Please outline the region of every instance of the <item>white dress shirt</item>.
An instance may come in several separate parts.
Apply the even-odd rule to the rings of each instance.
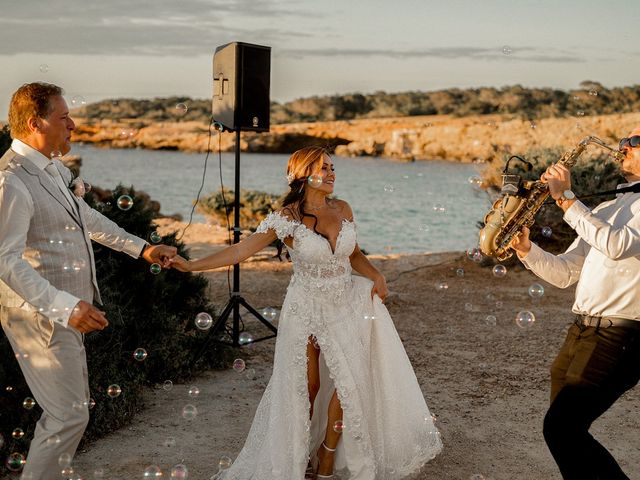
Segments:
[[[530,252],[522,260],[524,265],[542,279],[560,288],[566,288],[577,282],[573,312],[579,314],[640,320],[640,194],[631,192],[618,195],[615,200],[604,202],[591,211],[581,202],[577,201],[565,212],[564,219],[579,235],[564,253],[556,256],[543,250],[533,242]]]
[[[42,312],[60,312],[49,318],[67,327],[70,316],[79,299],[68,292],[56,289],[50,282],[37,273],[22,256],[26,243],[26,237],[34,211],[33,199],[24,183],[16,176],[0,171],[0,254],[3,258],[0,264],[0,278],[18,278],[17,282],[20,286],[20,296],[26,300],[22,307],[27,310],[38,310]],[[81,209],[84,216],[86,229],[90,232],[90,238],[115,250],[124,252],[137,259],[146,241],[129,234],[98,212],[91,208],[81,199],[77,203],[73,200],[61,177],[56,182],[68,200]],[[12,150],[25,157],[45,172],[51,161],[40,152],[19,140],[14,139],[11,146]]]

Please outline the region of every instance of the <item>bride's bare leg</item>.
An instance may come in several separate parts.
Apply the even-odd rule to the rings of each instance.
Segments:
[[[328,407],[328,417],[324,442],[325,448],[321,446],[318,452],[319,467],[317,473],[321,475],[331,475],[333,472],[334,456],[334,451],[338,444],[341,434],[341,429],[334,428],[336,423],[343,420],[343,411],[335,389]]]
[[[315,340],[313,336],[308,337],[307,350],[307,367],[308,389],[310,408],[309,418],[312,418],[313,414],[314,402],[320,387],[319,358],[320,350],[316,346]]]
[[[311,419],[313,415],[314,403],[320,387],[319,366],[319,356],[320,350],[316,346],[315,340],[313,336],[308,337],[307,350],[307,367],[308,391],[310,406],[309,418]],[[307,468],[309,472],[311,468],[311,461]]]

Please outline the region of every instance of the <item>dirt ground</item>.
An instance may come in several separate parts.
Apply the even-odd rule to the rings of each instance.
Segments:
[[[510,268],[504,277],[494,277],[491,268],[482,267],[459,253],[375,257],[371,258],[386,276],[391,292],[387,305],[413,365],[429,407],[436,416],[445,450],[413,479],[468,479],[519,480],[548,480],[561,478],[542,439],[542,422],[549,396],[549,367],[570,323],[573,289],[559,290],[541,281],[519,266]],[[236,357],[246,361],[246,370],[240,374],[232,369],[210,371],[186,384],[175,384],[170,391],[159,386],[146,392],[146,408],[129,427],[106,436],[76,455],[74,470],[87,478],[127,479],[143,477],[146,468],[155,464],[170,479],[172,466],[183,462],[191,479],[209,479],[227,459],[234,459],[244,442],[256,408],[270,376],[275,340],[269,340],[238,349]],[[631,478],[640,478],[640,418],[638,414],[640,388],[628,393],[594,425],[592,432],[609,448]],[[272,259],[268,250],[242,266],[241,283],[243,296],[253,307],[281,306],[292,265]],[[185,236],[196,258],[216,247],[211,245],[225,236],[205,235],[212,227],[197,226]],[[227,270],[209,272],[211,300],[222,306],[228,299]],[[536,319],[531,328],[519,328],[513,320],[522,309],[533,312]],[[256,338],[265,334],[267,330],[245,314],[246,327]],[[533,283],[544,285],[544,295],[534,302],[527,293]],[[181,414],[188,403],[196,406],[198,413],[193,420],[185,420]],[[196,397],[188,395],[190,387],[197,386],[200,393]]]

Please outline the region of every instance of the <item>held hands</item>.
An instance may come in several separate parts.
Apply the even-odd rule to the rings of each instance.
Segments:
[[[513,250],[515,250],[519,257],[523,258],[528,254],[531,248],[531,242],[529,238],[530,233],[530,229],[527,227],[523,227],[522,231],[517,235],[513,238],[509,245]]]
[[[385,301],[389,293],[385,278],[382,274],[378,274],[373,280],[373,286],[371,292],[372,300],[374,295],[378,295],[382,302]]]
[[[72,313],[69,318],[68,325],[83,333],[88,333],[97,330],[102,330],[108,326],[108,322],[105,316],[105,312],[98,309],[89,303],[81,300],[76,305]]]
[[[155,263],[160,264],[164,268],[169,268],[171,265],[170,261],[177,255],[177,247],[162,245],[148,245],[144,250],[142,257],[149,263]]]
[[[183,272],[187,272],[191,271],[190,262],[181,256],[176,254],[169,262],[169,266],[179,271]]]

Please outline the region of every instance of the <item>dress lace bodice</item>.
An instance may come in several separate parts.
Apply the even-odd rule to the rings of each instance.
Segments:
[[[290,236],[293,240],[292,247],[288,247],[293,265],[293,275],[291,281],[291,286],[298,286],[309,293],[330,295],[335,300],[339,300],[350,283],[352,270],[349,258],[355,248],[357,239],[355,223],[346,219],[343,220],[335,244],[334,252],[328,240],[315,232],[302,223],[287,218],[278,212],[271,212],[260,224],[255,233],[263,233],[270,229],[274,230],[281,241]]]

